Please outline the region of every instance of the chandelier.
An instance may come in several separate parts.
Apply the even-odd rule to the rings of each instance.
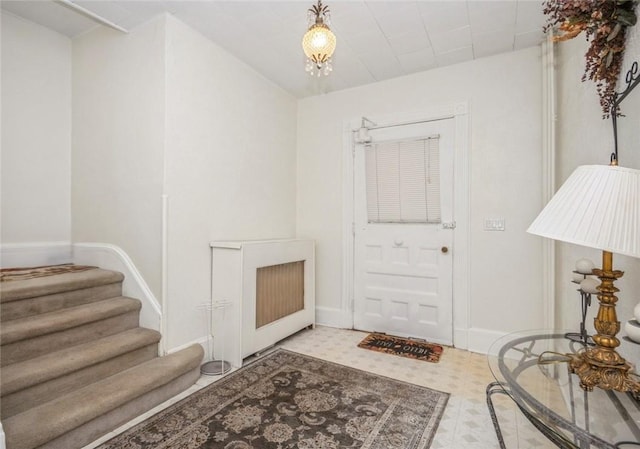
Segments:
[[[318,0],[317,5],[313,5],[308,11],[308,15],[309,27],[302,40],[302,45],[304,52],[307,57],[305,69],[310,75],[318,74],[316,76],[327,75],[333,70],[331,62],[331,58],[335,50],[336,44],[336,37],[330,29],[328,25],[330,21],[330,14],[328,6],[323,6],[321,0]]]

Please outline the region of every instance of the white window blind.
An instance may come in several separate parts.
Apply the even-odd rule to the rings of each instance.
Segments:
[[[440,200],[439,136],[416,140],[384,142],[373,144],[365,148],[365,161],[368,221],[374,223],[437,223],[441,222]]]

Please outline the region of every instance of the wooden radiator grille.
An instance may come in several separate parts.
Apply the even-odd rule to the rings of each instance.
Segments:
[[[304,261],[297,261],[288,263],[258,268],[256,283],[256,329],[296,312],[304,309]]]

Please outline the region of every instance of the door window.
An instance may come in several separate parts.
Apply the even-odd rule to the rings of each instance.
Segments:
[[[441,223],[440,193],[439,135],[415,140],[389,141],[368,145],[365,150],[366,194],[368,223]]]

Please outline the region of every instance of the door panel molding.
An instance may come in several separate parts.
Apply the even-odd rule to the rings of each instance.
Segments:
[[[469,131],[468,102],[460,102],[437,106],[422,111],[376,116],[366,115],[380,126],[388,126],[415,121],[435,121],[441,119],[453,118],[455,127],[454,180],[454,201],[453,210],[456,227],[449,232],[454,232],[453,259],[453,343],[457,348],[467,349],[469,344],[470,274],[469,246],[470,236],[470,204]],[[343,240],[342,289],[341,308],[353,328],[354,306],[354,179],[354,171],[355,131],[361,126],[362,116],[343,122],[343,166],[342,236]]]

